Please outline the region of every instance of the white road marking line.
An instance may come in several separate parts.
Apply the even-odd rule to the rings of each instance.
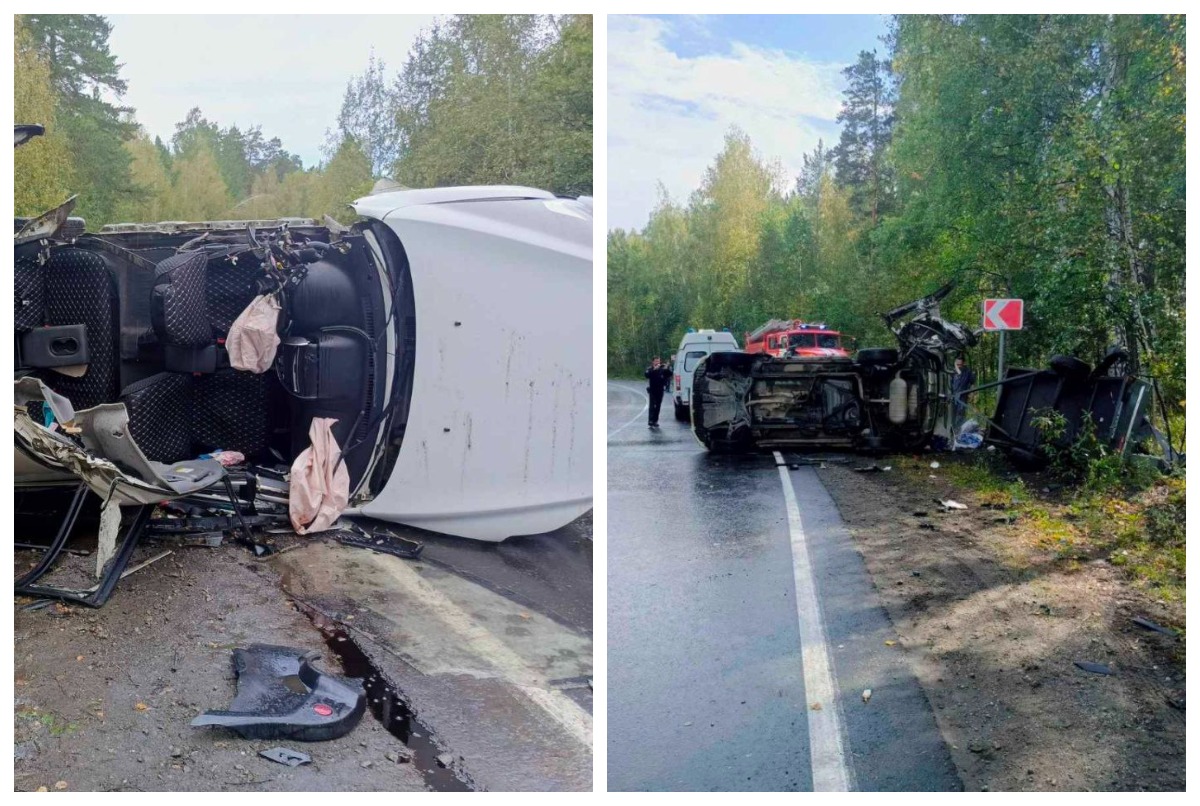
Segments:
[[[645,401],[642,408],[634,418],[612,431],[608,432],[607,439],[610,439],[618,433],[636,422],[648,411],[649,399],[647,395],[639,390],[632,388],[609,382],[609,386],[614,386],[620,390],[637,394]]]
[[[400,584],[399,588],[417,597],[464,645],[488,662],[531,701],[588,750],[593,748],[593,716],[560,690],[553,688],[516,653],[446,595],[420,576],[409,563],[370,552],[364,559],[375,564]]]
[[[814,791],[849,791],[849,775],[842,738],[841,713],[811,565],[799,509],[786,464],[777,450],[774,455],[784,491],[790,533],[803,670],[806,693],[810,751]],[[819,711],[812,708],[819,703]]]

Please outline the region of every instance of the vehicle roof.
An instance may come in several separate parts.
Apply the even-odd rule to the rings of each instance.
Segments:
[[[548,191],[520,186],[496,185],[492,186],[470,186],[393,190],[367,195],[350,203],[358,215],[379,219],[399,209],[422,205],[509,199],[528,199],[551,200],[557,197]]]
[[[728,331],[701,330],[697,332],[691,332],[685,333],[680,343],[711,341],[727,341],[736,343],[736,337]]]

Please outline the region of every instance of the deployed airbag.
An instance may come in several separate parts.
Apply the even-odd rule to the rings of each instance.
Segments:
[[[280,303],[274,295],[265,294],[256,297],[231,325],[226,341],[231,366],[236,369],[261,374],[270,368],[275,358],[280,339],[278,333],[278,322],[281,310]]]
[[[325,531],[335,522],[347,505],[349,497],[349,475],[344,462],[340,462],[341,450],[331,429],[337,421],[331,418],[314,418],[309,429],[310,447],[301,452],[292,465],[289,496],[289,517],[297,533],[304,534]]]

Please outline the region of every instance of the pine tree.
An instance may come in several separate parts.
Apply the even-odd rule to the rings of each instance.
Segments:
[[[46,134],[16,148],[14,166],[15,211],[17,215],[35,216],[59,204],[70,195],[70,161],[69,144],[56,124],[58,113],[54,87],[49,67],[37,52],[20,16],[15,25],[14,98],[14,118],[17,123],[38,124],[46,126]]]
[[[126,82],[120,78],[120,67],[107,42],[113,26],[101,15],[46,15],[32,14],[20,17],[32,43],[48,66],[59,104],[55,125],[69,142],[73,157],[71,185],[80,198],[76,211],[94,227],[110,222],[134,191],[129,172],[130,157],[122,145],[136,134],[131,109],[104,101],[103,92],[107,91],[119,97],[126,91]]]
[[[842,72],[849,82],[837,120],[842,126],[839,142],[834,152],[839,182],[850,189],[855,207],[859,213],[870,217],[872,227],[876,225],[881,215],[887,212],[892,195],[892,183],[885,155],[892,137],[894,100],[889,63],[878,59],[874,51],[861,51],[857,62]]]

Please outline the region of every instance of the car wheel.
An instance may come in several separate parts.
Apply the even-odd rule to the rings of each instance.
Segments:
[[[1106,354],[1093,370],[1091,376],[1093,378],[1098,378],[1108,375],[1114,366],[1120,362],[1128,361],[1129,355],[1127,351],[1119,347],[1112,347]]]
[[[674,410],[675,418],[680,421],[685,422],[690,421],[690,410],[689,406],[676,402],[674,405]]]

